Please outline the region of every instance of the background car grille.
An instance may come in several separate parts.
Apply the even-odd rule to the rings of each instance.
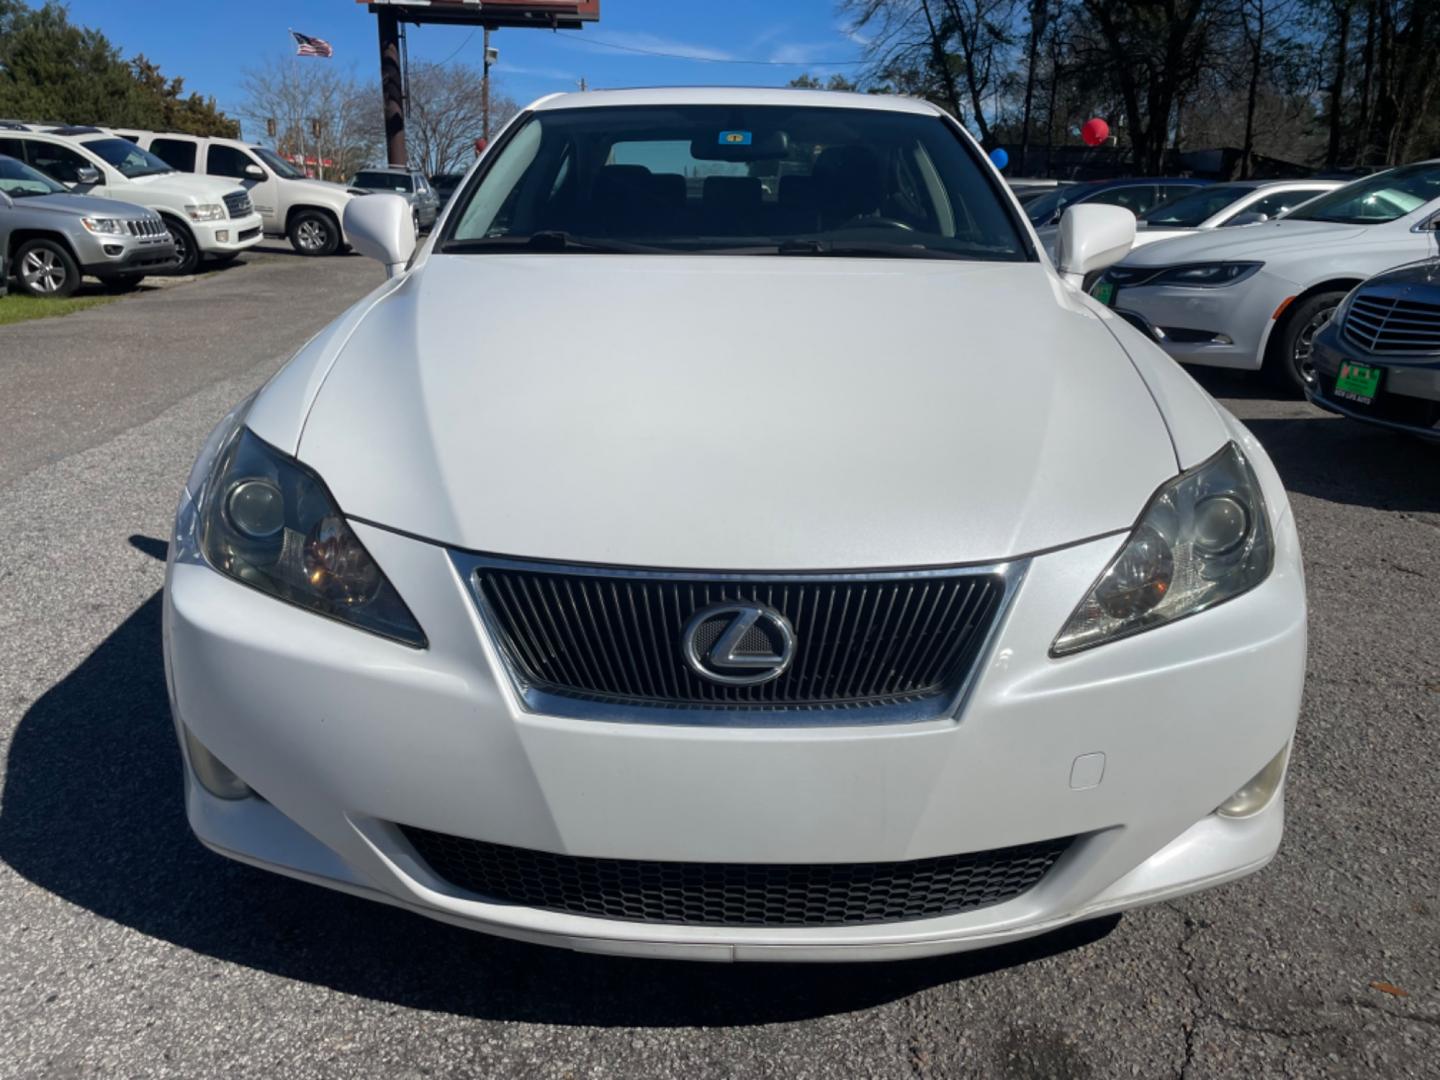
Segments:
[[[143,219],[130,219],[125,222],[127,229],[131,236],[145,237],[162,235],[167,232],[166,225],[158,218],[147,218]]]
[[[404,826],[401,830],[435,874],[460,889],[493,900],[601,918],[693,925],[742,926],[818,926],[911,920],[949,915],[1011,900],[1038,884],[1073,841],[1071,837],[988,851],[899,862],[818,864],[750,864],[669,862],[578,857],[510,847]]]
[[[1355,296],[1345,317],[1343,329],[1345,337],[1366,351],[1373,353],[1426,353],[1440,351],[1440,305],[1375,293],[1366,293]]]
[[[502,645],[528,686],[555,694],[636,705],[737,710],[855,708],[915,701],[957,692],[976,660],[1005,596],[1005,580],[998,572],[956,572],[940,575],[729,579],[582,573],[482,565],[475,571],[477,586],[494,615]],[[748,686],[723,685],[700,677],[685,661],[681,641],[692,614],[715,604],[746,601],[767,604],[786,616],[795,631],[795,654],[786,672],[769,682]]]
[[[242,191],[224,195],[224,201],[229,217],[233,219],[248,216],[252,211],[252,203],[248,194]]]

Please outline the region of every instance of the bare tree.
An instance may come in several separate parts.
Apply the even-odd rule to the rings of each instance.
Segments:
[[[241,85],[245,100],[239,112],[246,122],[246,137],[271,142],[280,154],[296,158],[313,158],[322,163],[317,170],[328,178],[346,179],[377,156],[382,140],[379,88],[327,63],[286,55],[244,72]],[[275,136],[268,136],[269,121],[275,122]]]
[[[475,68],[461,64],[414,63],[409,68],[409,110],[406,123],[407,147],[412,165],[430,175],[464,170],[474,158],[474,142],[483,132],[482,73]],[[518,111],[516,102],[497,90],[493,76],[490,91],[491,130],[496,131]]]

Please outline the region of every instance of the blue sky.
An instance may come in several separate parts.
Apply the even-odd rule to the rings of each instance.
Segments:
[[[503,90],[522,104],[549,92],[572,89],[582,75],[591,87],[673,84],[782,85],[803,70],[822,75],[837,71],[852,72],[863,47],[847,30],[833,0],[738,0],[717,4],[679,0],[601,0],[601,20],[580,31],[503,30],[491,37],[502,56],[493,71]],[[242,70],[267,58],[292,51],[288,28],[326,39],[336,48],[335,59],[307,62],[332,63],[363,77],[379,77],[375,21],[365,5],[351,0],[199,0],[69,0],[72,20],[101,30],[128,56],[143,51],[168,75],[184,77],[186,89],[215,96],[222,107],[237,105]],[[458,27],[410,28],[410,58],[442,61],[451,57],[478,65],[481,59],[480,34]],[[659,57],[626,49],[681,54],[682,60]],[[734,60],[761,60],[766,64],[740,64]]]

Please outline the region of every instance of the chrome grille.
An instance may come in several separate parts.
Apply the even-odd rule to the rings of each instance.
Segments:
[[[1376,292],[1367,292],[1356,296],[1344,318],[1343,333],[1349,341],[1370,353],[1431,353],[1440,351],[1440,305]]]
[[[809,864],[753,864],[674,862],[579,857],[511,847],[403,826],[401,830],[433,872],[459,889],[488,899],[592,917],[673,924],[732,926],[835,926],[941,917],[1006,902],[1035,887],[1076,839],[1069,837],[986,851],[897,862]]]
[[[238,191],[224,196],[224,201],[229,217],[233,219],[247,216],[253,211],[252,203],[248,194],[242,191]]]
[[[128,219],[125,224],[130,235],[138,237],[147,237],[163,235],[167,231],[163,222],[158,218]]]
[[[651,571],[607,571],[496,560],[475,566],[473,580],[492,629],[532,707],[554,712],[555,701],[535,701],[535,694],[631,706],[747,713],[827,709],[862,710],[904,705],[905,718],[940,715],[956,701],[987,643],[1018,572],[1015,567],[848,575],[728,575]],[[708,608],[731,603],[763,604],[783,615],[793,629],[794,658],[780,676],[758,685],[727,685],[702,677],[685,661],[683,639],[691,616]],[[845,722],[888,719],[850,714]],[[594,711],[568,709],[568,715],[595,715]]]

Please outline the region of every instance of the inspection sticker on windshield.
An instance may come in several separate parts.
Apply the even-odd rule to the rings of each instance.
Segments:
[[[1115,292],[1115,284],[1103,280],[1095,283],[1091,290],[1091,296],[1103,305],[1111,305]]]
[[[1380,381],[1382,369],[1354,362],[1346,361],[1341,364],[1336,381],[1336,397],[1361,404],[1370,404],[1376,396]]]
[[[722,145],[752,145],[752,132],[748,131],[720,131],[718,142]]]

